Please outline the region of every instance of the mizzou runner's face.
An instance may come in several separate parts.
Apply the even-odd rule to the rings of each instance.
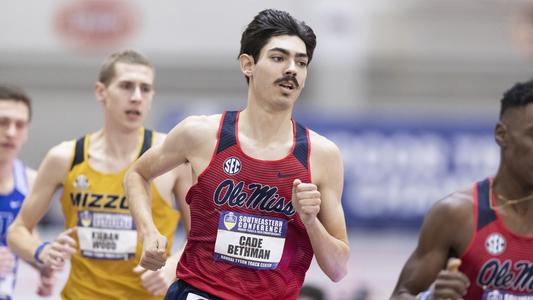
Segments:
[[[0,161],[7,161],[15,159],[22,146],[27,139],[29,119],[29,110],[26,104],[7,99],[0,99]]]
[[[154,94],[154,89],[153,85],[154,79],[154,70],[146,65],[118,63],[115,66],[115,76],[111,81],[107,87],[100,83],[97,83],[97,93],[99,100],[103,103],[106,116],[106,121],[128,129],[137,129],[143,126],[143,122],[151,107]]]
[[[307,70],[308,58],[305,43],[297,36],[282,35],[272,37],[266,45],[262,48],[258,59],[253,66],[250,81],[250,86],[257,99],[264,99],[269,102],[273,109],[283,109],[292,108],[304,87],[307,74]]]

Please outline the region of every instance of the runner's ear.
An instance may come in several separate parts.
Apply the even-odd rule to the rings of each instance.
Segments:
[[[495,140],[497,144],[501,147],[505,147],[506,146],[507,128],[507,127],[503,122],[499,121],[496,125],[495,130]]]

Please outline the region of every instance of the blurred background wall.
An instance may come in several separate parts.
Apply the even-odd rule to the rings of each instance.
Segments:
[[[48,149],[61,141],[75,138],[99,128],[102,120],[100,108],[94,98],[94,85],[101,60],[111,52],[123,48],[133,48],[146,54],[156,65],[156,98],[146,126],[166,131],[185,116],[194,113],[206,114],[245,107],[246,85],[237,63],[240,36],[246,25],[263,8],[283,9],[309,24],[317,33],[318,43],[304,91],[295,110],[298,120],[336,141],[344,155],[346,170],[345,190],[343,199],[353,252],[349,277],[339,284],[327,283],[314,266],[307,279],[325,288],[332,299],[385,299],[392,289],[402,263],[413,248],[421,220],[430,205],[450,192],[494,172],[498,163],[498,150],[493,142],[492,133],[502,93],[514,83],[532,78],[533,38],[533,2],[512,0],[459,1],[416,0],[330,1],[308,0],[145,1],[107,0],[7,0],[2,2],[0,27],[0,81],[20,85],[33,97],[35,109],[29,140],[21,157],[35,169]],[[53,223],[61,220],[60,209],[53,207],[46,221]]]

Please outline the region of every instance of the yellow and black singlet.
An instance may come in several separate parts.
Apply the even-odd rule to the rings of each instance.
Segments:
[[[141,257],[141,244],[137,237],[136,227],[130,214],[123,187],[123,180],[127,169],[114,173],[102,173],[92,168],[88,161],[89,134],[76,141],[71,169],[66,177],[61,202],[66,228],[77,227],[76,239],[79,248],[76,254],[72,256],[69,278],[61,294],[62,298],[70,300],[91,299],[163,299],[152,296],[141,286],[140,275],[133,272]],[[180,216],[162,197],[153,183],[151,184],[152,214],[156,226],[162,235],[166,236],[168,240],[167,254],[170,254],[173,236]],[[153,131],[142,128],[141,133],[143,137],[138,157],[151,147],[153,140]]]

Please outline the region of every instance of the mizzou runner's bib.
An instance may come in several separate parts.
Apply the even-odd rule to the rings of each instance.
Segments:
[[[80,244],[80,251],[83,256],[96,259],[127,260],[135,256],[137,241],[137,233],[131,215],[116,213],[105,213],[85,211],[80,211],[78,215],[78,227],[77,231]]]

